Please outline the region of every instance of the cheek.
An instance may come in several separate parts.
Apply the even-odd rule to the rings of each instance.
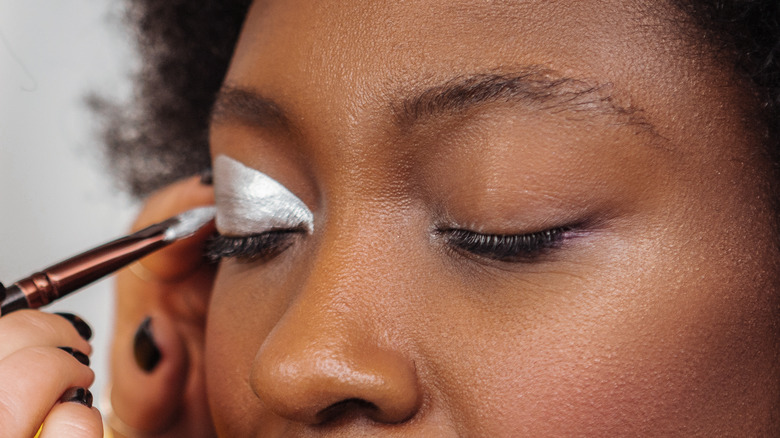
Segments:
[[[220,436],[248,436],[253,429],[267,421],[265,411],[258,406],[258,400],[249,383],[249,378],[253,361],[262,343],[276,318],[274,314],[275,305],[257,288],[248,288],[242,285],[255,283],[238,281],[244,276],[232,273],[226,275],[223,268],[217,278],[209,310],[205,354],[207,387],[213,418]]]
[[[359,321],[373,320],[383,331],[396,333],[413,354],[421,385],[430,403],[426,415],[455,420],[459,429],[476,436],[590,436],[681,435],[681,431],[696,430],[706,436],[762,434],[742,432],[768,412],[777,412],[777,266],[770,262],[777,253],[744,249],[760,247],[757,242],[741,247],[723,237],[692,239],[693,227],[626,227],[603,233],[598,244],[590,245],[572,262],[562,261],[548,269],[527,267],[522,275],[505,275],[490,270],[450,270],[421,257],[396,257],[387,267],[386,283],[370,288],[388,293],[372,295],[376,307],[391,319],[374,318],[351,297],[352,318]],[[208,392],[217,427],[221,436],[247,436],[259,430],[272,431],[285,425],[270,415],[251,387],[252,367],[263,344],[302,287],[296,281],[308,273],[305,262],[283,256],[267,266],[227,264],[220,271],[210,307],[206,352]],[[330,283],[321,280],[305,300],[328,299],[327,291],[343,285],[343,276]],[[421,280],[404,296],[401,273]],[[355,286],[361,295],[374,277],[365,276]],[[338,273],[335,263],[326,270]],[[729,247],[728,255],[716,250]]]
[[[756,283],[736,274],[735,267],[726,263],[697,270],[694,274],[681,271],[676,265],[692,265],[691,260],[671,260],[655,253],[653,249],[636,247],[634,256],[610,267],[599,266],[602,275],[558,285],[556,290],[538,290],[542,298],[521,303],[507,302],[502,312],[461,312],[458,326],[444,320],[437,323],[450,329],[425,346],[427,357],[438,358],[432,371],[463,422],[479,426],[483,436],[536,436],[675,435],[684,430],[711,431],[705,435],[718,435],[743,422],[749,416],[776,410],[776,327],[771,283]],[[732,281],[725,281],[723,272],[732,272]]]

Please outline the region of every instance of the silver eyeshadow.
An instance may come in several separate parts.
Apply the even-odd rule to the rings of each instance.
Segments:
[[[217,213],[216,214],[216,225],[219,232],[225,235],[245,236],[262,233],[274,229],[304,229],[310,234],[313,230],[313,213],[302,201],[281,184],[265,174],[225,155],[218,155],[214,162],[214,183]]]

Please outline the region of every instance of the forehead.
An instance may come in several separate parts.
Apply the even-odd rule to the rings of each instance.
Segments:
[[[229,80],[251,79],[284,71],[301,86],[338,86],[346,84],[358,93],[361,86],[412,84],[445,78],[455,72],[537,65],[553,70],[614,80],[641,74],[659,79],[659,67],[669,71],[671,61],[684,62],[679,55],[684,45],[675,35],[672,9],[659,6],[649,7],[633,2],[604,0],[594,1],[445,1],[435,0],[389,1],[293,1],[256,1],[251,10],[229,74]]]
[[[702,121],[734,118],[734,102],[741,100],[728,71],[701,56],[693,56],[693,45],[679,31],[681,16],[665,2],[586,1],[479,1],[467,0],[445,1],[424,0],[396,1],[255,1],[250,11],[226,79],[228,85],[252,90],[280,104],[286,114],[300,121],[315,120],[343,138],[344,131],[373,118],[385,118],[394,104],[429,88],[473,75],[541,71],[606,88],[614,106],[639,113],[662,137],[684,143],[700,134]]]

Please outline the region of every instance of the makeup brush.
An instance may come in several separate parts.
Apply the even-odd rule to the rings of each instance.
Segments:
[[[28,308],[34,309],[41,307],[61,298],[155,251],[193,234],[214,220],[216,210],[214,206],[192,209],[159,223],[152,225],[134,233],[102,245],[61,262],[20,280],[6,288],[0,282],[0,316],[16,310]]]

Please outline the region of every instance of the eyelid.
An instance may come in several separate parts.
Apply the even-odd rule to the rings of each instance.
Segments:
[[[216,226],[221,233],[232,235],[253,235],[276,229],[303,228],[309,233],[313,232],[313,214],[303,201],[274,179],[263,173],[225,155],[218,155],[214,161],[214,182],[217,211]]]

